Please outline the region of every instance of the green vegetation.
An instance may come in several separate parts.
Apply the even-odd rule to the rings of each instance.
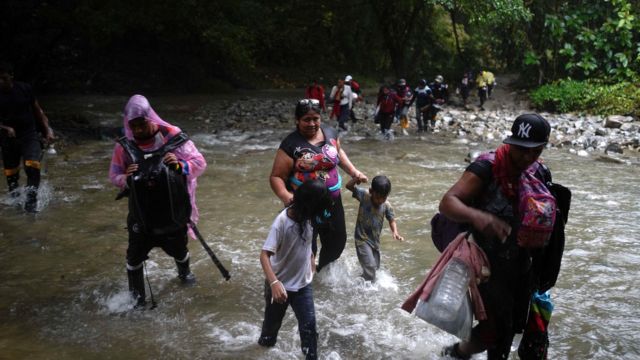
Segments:
[[[554,111],[578,111],[599,114],[630,114],[639,115],[640,91],[638,85],[640,77],[640,22],[638,3],[626,0],[594,1],[561,1],[557,2],[541,1],[533,1],[534,14],[539,14],[530,25],[538,29],[529,39],[529,44],[523,61],[525,72],[538,75],[537,84],[549,83],[530,93],[534,105],[542,109]]]
[[[420,78],[432,79],[439,73],[451,84],[455,84],[464,70],[486,68],[496,73],[513,72],[520,74],[519,83],[528,88],[552,84],[535,92],[534,101],[541,106],[549,105],[554,109],[579,109],[604,113],[630,107],[636,93],[634,85],[640,77],[640,3],[636,0],[403,0],[391,1],[369,0],[316,0],[311,3],[297,0],[159,0],[155,1],[93,0],[40,1],[7,0],[0,3],[0,13],[7,14],[0,23],[2,57],[15,64],[17,78],[32,82],[39,90],[61,92],[99,92],[130,93],[135,91],[197,92],[224,91],[233,88],[290,88],[303,86],[313,78],[321,78],[327,87],[348,73],[364,81],[363,86],[375,87],[383,82],[404,76],[412,85]],[[602,89],[602,96],[588,100],[577,95],[598,93]],[[602,97],[614,104],[595,105]]]
[[[590,0],[586,1],[533,1],[540,4],[536,8],[539,15],[532,23],[538,30],[529,37],[530,46],[525,56],[525,65],[536,68],[539,72],[541,81],[569,77],[580,80],[597,78],[610,81],[621,81],[630,80],[637,76],[640,70],[640,17],[638,17],[638,3],[627,0],[613,0],[607,1]]]
[[[535,107],[551,111],[564,112],[583,112],[604,115],[618,114],[640,116],[640,87],[638,83],[622,82],[610,85],[597,81],[560,80],[551,84],[544,85],[532,91],[530,95],[532,103]]]
[[[3,55],[16,65],[16,75],[48,91],[126,92],[135,90],[190,91],[209,91],[218,87],[221,81],[233,87],[301,87],[313,78],[323,77],[326,86],[348,73],[360,79],[375,79],[375,83],[362,85],[375,87],[384,81],[404,77],[412,84],[420,78],[432,79],[440,73],[453,84],[465,68],[488,67],[494,69],[514,65],[510,59],[503,59],[500,53],[501,44],[512,37],[508,30],[491,37],[496,29],[511,29],[529,20],[530,14],[522,0],[509,1],[441,0],[356,1],[318,0],[308,3],[297,0],[264,1],[260,0],[183,0],[132,1],[72,0],[57,2],[7,0],[0,3],[0,13],[8,14],[0,24],[0,33],[14,35],[0,37],[0,47],[13,50]]]

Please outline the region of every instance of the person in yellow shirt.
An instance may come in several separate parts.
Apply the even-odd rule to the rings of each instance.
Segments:
[[[482,72],[484,76],[487,87],[487,98],[490,98],[493,89],[496,84],[494,74],[491,72],[486,70]]]
[[[484,75],[485,71],[480,71],[477,76],[476,80],[476,84],[478,91],[478,95],[480,103],[479,105],[481,110],[485,110],[484,109],[483,105],[487,98],[488,90],[487,81],[485,76]]]

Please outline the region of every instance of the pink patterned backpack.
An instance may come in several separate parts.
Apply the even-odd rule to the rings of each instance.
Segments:
[[[540,164],[536,162],[521,175],[519,185],[519,211],[521,218],[521,223],[517,237],[518,245],[527,248],[540,248],[547,245],[552,234],[556,217],[557,205],[556,200],[543,182],[535,176]]]

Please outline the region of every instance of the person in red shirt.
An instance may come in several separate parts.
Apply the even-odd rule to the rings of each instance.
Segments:
[[[380,124],[381,132],[386,135],[388,133],[394,118],[395,113],[398,106],[403,103],[403,99],[398,96],[394,91],[393,93],[388,86],[385,85],[381,87],[378,95],[377,104],[378,107],[376,115],[376,122]]]
[[[323,86],[319,84],[317,80],[313,79],[310,84],[305,90],[305,98],[310,99],[315,99],[320,102],[320,106],[323,112],[326,112],[325,101],[325,91]]]

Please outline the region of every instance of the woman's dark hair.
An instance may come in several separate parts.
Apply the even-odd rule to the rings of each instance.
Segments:
[[[379,175],[374,177],[371,183],[371,187],[372,191],[380,195],[381,196],[388,196],[391,190],[391,185],[390,181],[386,176],[382,175]]]
[[[323,218],[327,210],[331,205],[331,199],[325,183],[319,180],[308,180],[295,190],[293,202],[291,206],[293,218],[294,221],[299,224],[301,237],[304,233],[304,225],[309,220],[313,226],[316,218]]]
[[[320,103],[317,99],[303,99],[298,101],[295,110],[295,117],[297,120],[301,118],[305,115],[311,110],[315,111],[316,113],[320,114],[321,110]]]
[[[383,85],[379,88],[378,95],[379,97],[383,95],[385,89],[390,90],[391,88],[387,85]]]

